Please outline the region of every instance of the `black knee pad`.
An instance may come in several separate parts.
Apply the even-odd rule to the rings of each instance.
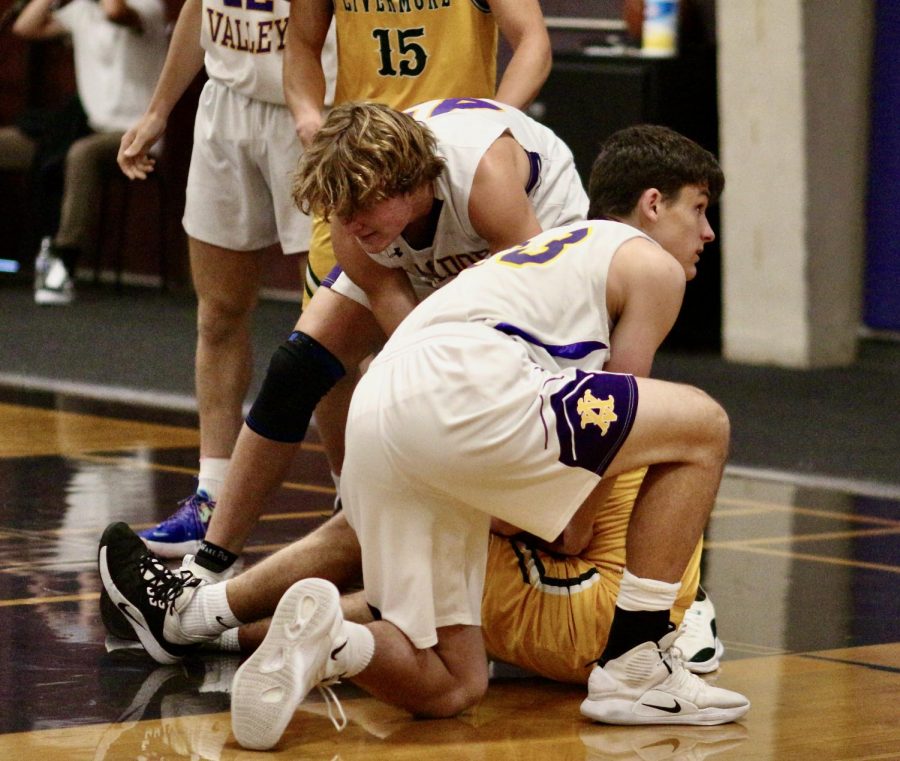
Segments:
[[[280,442],[295,443],[303,440],[313,412],[320,399],[346,374],[341,362],[323,346],[305,333],[295,331],[274,353],[260,391],[245,421],[251,430],[263,437]]]

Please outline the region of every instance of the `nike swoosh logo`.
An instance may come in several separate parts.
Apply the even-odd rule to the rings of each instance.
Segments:
[[[347,645],[349,640],[345,640],[341,645],[333,650],[332,651],[330,656],[332,660],[336,660],[338,655]]]
[[[681,712],[682,708],[678,701],[674,700],[674,706],[663,706],[645,703],[643,705],[649,708],[657,709],[672,714],[676,714]]]
[[[225,629],[229,628],[222,619],[222,617],[216,614],[215,618],[217,623]]]
[[[144,624],[137,618],[132,614],[131,610],[131,606],[129,604],[120,602],[116,605],[122,613],[133,622],[142,629],[146,628]]]

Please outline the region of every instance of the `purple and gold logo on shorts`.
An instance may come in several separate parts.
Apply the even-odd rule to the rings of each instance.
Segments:
[[[609,430],[611,424],[617,421],[618,417],[615,413],[615,399],[610,395],[605,399],[596,399],[589,387],[577,403],[577,411],[581,418],[581,428],[585,429],[589,425],[597,426],[600,430],[600,435],[605,436]]]
[[[625,441],[632,426],[637,406],[637,385],[634,376],[614,373],[586,373],[577,369],[575,377],[550,396],[550,403],[556,417],[556,429],[560,450],[559,460],[570,467],[581,467],[601,475]]]

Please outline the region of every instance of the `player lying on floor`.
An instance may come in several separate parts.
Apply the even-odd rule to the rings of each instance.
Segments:
[[[643,469],[618,477],[608,500],[596,516],[589,543],[576,555],[564,555],[547,543],[525,534],[491,536],[481,618],[489,657],[558,681],[585,684],[597,655],[605,646],[624,564],[625,530],[644,473]],[[299,579],[326,578],[347,593],[342,596],[344,618],[363,624],[374,620],[361,591],[361,562],[359,544],[344,515],[340,512],[313,531],[226,582],[207,582],[188,595],[165,626],[164,637],[148,642],[147,651],[160,663],[172,663],[184,656],[218,650],[251,654],[265,638],[273,612],[285,591]],[[700,550],[699,546],[684,575],[670,618],[674,625],[686,624],[677,646],[705,654],[702,660],[685,665],[699,674],[717,669],[724,649],[715,632],[713,619],[704,614],[685,619],[698,591]],[[110,634],[123,639],[135,639],[135,632],[115,606],[100,609]],[[209,604],[206,597],[224,593],[227,606]],[[156,569],[164,577],[175,578],[174,585],[182,585],[177,573]],[[223,622],[233,622],[236,628],[223,630]]]

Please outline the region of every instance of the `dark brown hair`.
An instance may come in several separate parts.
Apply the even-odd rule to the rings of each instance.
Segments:
[[[724,175],[716,158],[701,146],[672,129],[656,125],[638,125],[615,132],[603,143],[592,168],[589,184],[589,218],[624,217],[631,213],[645,189],[656,188],[661,192],[664,200],[674,200],[684,186],[693,185],[704,187],[708,191],[711,203],[717,201],[724,187]]]

